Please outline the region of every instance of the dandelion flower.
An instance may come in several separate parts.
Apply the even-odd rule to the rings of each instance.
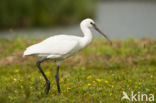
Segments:
[[[15,72],[18,73],[19,71],[19,69],[16,69]]]
[[[91,75],[90,75],[86,78],[89,79],[91,78]]]
[[[107,85],[109,83],[106,79],[105,82]]]
[[[63,82],[63,78],[62,79],[61,77],[60,82]]]
[[[50,76],[50,72],[49,71],[45,73],[47,74],[45,75]]]
[[[103,80],[101,79],[95,79],[99,82]]]
[[[88,86],[91,86],[90,82],[89,84],[88,82]]]
[[[95,83],[95,81],[93,81],[91,82]]]

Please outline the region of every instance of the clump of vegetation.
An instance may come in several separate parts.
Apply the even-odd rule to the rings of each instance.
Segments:
[[[65,24],[70,24],[75,23],[82,19],[83,18],[89,17],[93,17],[95,12],[96,4],[96,0],[77,0],[79,1],[71,0],[13,0],[1,0],[0,3],[0,28],[17,27],[22,27],[41,26],[50,26],[62,24],[67,25]]]
[[[149,94],[156,94],[156,56],[156,40],[151,40],[147,39],[137,40],[132,39],[126,40],[113,40],[113,45],[111,46],[106,42],[102,40],[94,40],[91,45],[84,49],[74,56],[64,61],[60,69],[60,82],[62,93],[58,94],[54,76],[56,72],[56,64],[51,61],[44,62],[42,65],[43,69],[51,82],[51,89],[49,94],[47,96],[44,92],[44,79],[35,65],[38,58],[29,56],[31,57],[22,58],[23,52],[27,46],[29,46],[42,40],[19,38],[16,38],[11,40],[3,39],[0,40],[0,102],[5,103],[5,102],[12,103],[22,103],[20,102],[29,103],[69,103],[73,102],[80,103],[89,103],[87,102],[96,103],[111,103],[118,102],[116,103],[125,102],[130,102],[128,101],[121,101],[123,91],[127,92],[130,95],[131,91]]]

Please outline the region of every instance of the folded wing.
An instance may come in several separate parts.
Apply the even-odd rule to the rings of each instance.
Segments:
[[[47,39],[37,44],[31,45],[33,46],[28,47],[24,53],[24,57],[26,55],[31,55],[35,54],[40,55],[63,55],[74,51],[78,45],[78,41],[75,39],[72,40],[72,39],[62,35],[63,36],[54,36]]]

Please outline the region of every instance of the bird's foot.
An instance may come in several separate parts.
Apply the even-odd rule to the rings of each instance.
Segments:
[[[58,93],[61,93],[60,87],[58,90]]]
[[[45,87],[46,85],[45,93],[48,94],[50,89],[50,82],[48,81],[46,81]]]

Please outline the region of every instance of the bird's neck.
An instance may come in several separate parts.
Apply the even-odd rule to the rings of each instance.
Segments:
[[[84,47],[91,43],[93,37],[91,32],[89,28],[85,26],[81,25],[81,29],[84,35],[83,39],[82,37],[82,42],[81,43],[82,47]]]

